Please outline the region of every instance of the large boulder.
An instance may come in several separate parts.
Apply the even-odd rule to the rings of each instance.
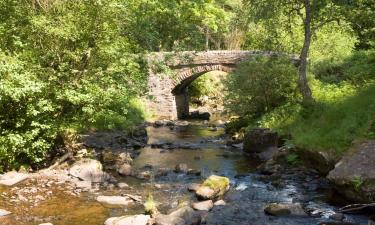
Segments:
[[[110,177],[107,173],[103,172],[103,168],[101,163],[99,161],[91,159],[83,159],[73,164],[69,171],[69,174],[74,177],[78,178],[85,181],[98,182],[103,182],[109,179],[110,179]]]
[[[269,129],[261,128],[256,128],[246,133],[244,137],[243,150],[248,153],[261,153],[270,149],[271,148],[277,148],[278,144],[278,133]]]
[[[210,177],[206,179],[202,185],[198,188],[197,189],[196,194],[199,198],[204,199],[214,199],[225,194],[229,189],[230,185],[229,179],[225,177],[215,175],[211,175]]]
[[[147,225],[149,220],[150,220],[150,216],[148,215],[135,215],[133,216],[114,217],[113,217],[106,220],[104,224],[105,225]]]
[[[359,202],[367,203],[375,201],[375,140],[371,140],[361,144],[354,148],[350,151],[336,164],[334,169],[328,174],[328,178],[334,185],[339,193],[343,194],[346,198],[352,201]]]

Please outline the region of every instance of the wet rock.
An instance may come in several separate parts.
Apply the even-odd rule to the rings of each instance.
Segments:
[[[153,124],[153,126],[157,128],[157,127],[161,127],[166,125],[166,122],[165,121],[157,120],[159,121],[155,121]]]
[[[278,136],[277,132],[275,132],[269,129],[261,128],[255,128],[245,134],[243,145],[243,150],[248,153],[260,153],[268,149],[269,148],[277,148],[278,144]]]
[[[12,213],[8,211],[3,209],[0,209],[0,218],[8,215]]]
[[[132,173],[132,166],[128,164],[125,163],[118,167],[117,172],[121,175],[126,176],[130,176]]]
[[[70,168],[69,173],[71,176],[76,177],[80,179],[85,181],[98,182],[103,182],[110,179],[110,176],[106,173],[102,171],[102,165],[99,161],[91,159],[83,159],[77,162]]]
[[[133,203],[133,201],[132,199],[128,197],[118,196],[99,196],[95,199],[106,207],[112,208],[123,207]]]
[[[345,218],[344,214],[342,213],[335,213],[331,215],[330,214],[329,218],[334,220],[341,221]]]
[[[137,173],[136,176],[138,179],[147,180],[151,178],[152,176],[152,172],[150,171],[141,171]]]
[[[197,202],[192,205],[195,210],[210,211],[213,207],[214,205],[212,200],[206,200],[208,201]]]
[[[188,165],[184,163],[183,163],[176,165],[175,170],[175,172],[180,173],[187,173],[189,168],[188,169]]]
[[[114,217],[110,218],[105,221],[104,225],[147,225],[149,220],[150,220],[150,216],[148,215],[136,215],[132,216],[116,217]]]
[[[353,201],[366,203],[370,203],[375,201],[375,140],[371,141],[368,141],[359,145],[349,152],[336,164],[335,169],[330,172],[327,178],[333,183],[338,192],[345,196],[348,199]]]
[[[264,210],[267,214],[275,216],[283,216],[287,215],[300,216],[307,216],[306,211],[305,213],[301,206],[301,205],[297,203],[271,203],[266,206]]]
[[[24,173],[20,173],[13,171],[6,173],[0,176],[0,185],[11,186],[12,186],[21,182],[29,178],[29,174]]]
[[[214,205],[215,206],[225,206],[226,204],[227,203],[223,200],[219,200],[215,202]]]
[[[213,175],[210,176],[210,177],[206,179],[202,185],[197,189],[196,194],[199,198],[206,199],[213,199],[220,196],[225,194],[229,189],[229,179],[225,177]]]
[[[188,169],[187,174],[190,175],[200,176],[201,175],[201,171],[193,169]]]

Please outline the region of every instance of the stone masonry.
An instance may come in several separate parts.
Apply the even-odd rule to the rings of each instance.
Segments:
[[[189,112],[189,100],[185,89],[197,78],[203,74],[212,71],[219,71],[230,72],[235,70],[237,64],[245,60],[250,60],[258,56],[279,57],[280,53],[259,51],[215,51],[197,52],[187,51],[185,52],[162,52],[150,53],[147,57],[149,68],[149,76],[148,85],[152,98],[148,102],[149,109],[153,112],[158,119],[178,119],[186,117]],[[293,62],[298,63],[298,58],[295,56],[289,56]]]

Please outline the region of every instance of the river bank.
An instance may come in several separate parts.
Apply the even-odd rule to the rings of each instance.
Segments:
[[[236,145],[228,145],[224,127],[191,122],[160,121],[146,126],[148,139],[143,131],[135,135],[137,141],[130,142],[118,133],[102,133],[85,136],[85,150],[81,149],[74,156],[55,168],[30,174],[22,181],[10,187],[1,186],[0,208],[12,213],[0,218],[1,224],[14,225],[51,223],[55,225],[103,224],[108,218],[146,214],[144,204],[152,196],[160,215],[170,215],[182,208],[193,213],[194,221],[180,215],[180,221],[204,224],[298,224],[314,225],[322,223],[341,224],[367,224],[368,217],[339,213],[340,197],[332,195],[333,191],[326,178],[314,170],[285,166],[271,175],[259,169],[260,163],[258,159],[244,155],[240,147]],[[192,184],[200,184],[213,174],[229,178],[230,188],[225,195],[214,200],[208,210],[197,210],[196,204],[202,202],[191,189]],[[285,207],[299,207],[301,214],[296,215],[294,211],[285,216],[276,216],[265,213],[265,209],[272,203],[283,203]],[[149,220],[156,224],[179,224],[175,222],[168,223],[154,220]]]

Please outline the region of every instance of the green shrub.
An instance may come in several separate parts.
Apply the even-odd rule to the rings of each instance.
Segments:
[[[253,118],[257,118],[263,114],[272,110],[284,104],[289,101],[293,101],[296,97],[296,80],[297,76],[296,67],[286,58],[282,58],[256,57],[258,58],[241,63],[236,71],[232,74],[228,76],[227,86],[226,106],[232,113],[241,117]]]
[[[29,68],[31,66],[15,57],[6,56],[5,54],[0,53],[0,152],[0,171],[32,162],[39,162],[44,159],[47,152],[53,145],[57,127],[54,120],[55,120],[56,107],[52,101],[48,98],[48,88],[47,84],[41,81],[33,70]]]

